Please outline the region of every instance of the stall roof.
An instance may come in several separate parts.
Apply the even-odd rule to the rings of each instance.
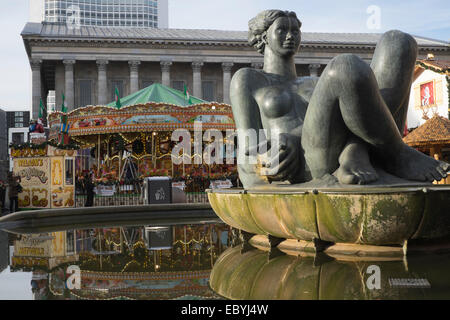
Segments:
[[[193,96],[190,96],[190,102],[186,99],[184,93],[180,91],[163,85],[158,83],[156,83],[147,87],[128,96],[120,98],[120,102],[123,107],[132,105],[145,104],[149,102],[163,103],[175,105],[180,106],[186,106],[203,103],[207,103],[207,101],[197,98]],[[106,105],[108,106],[113,107],[117,104],[115,101]]]
[[[418,146],[437,145],[443,145],[450,144],[450,121],[444,117],[436,115],[428,120],[422,125],[413,131],[403,138],[404,142],[409,145],[414,147]]]

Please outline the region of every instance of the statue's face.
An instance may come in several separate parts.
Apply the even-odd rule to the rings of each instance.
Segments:
[[[280,55],[283,56],[293,55],[297,52],[300,45],[301,36],[300,27],[298,22],[295,18],[283,17],[278,17],[274,22],[269,28],[266,36],[267,46],[271,48],[271,50]]]

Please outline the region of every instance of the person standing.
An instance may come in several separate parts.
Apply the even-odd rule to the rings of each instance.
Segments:
[[[2,212],[5,208],[5,204],[6,186],[6,182],[0,180],[0,217],[2,214]]]
[[[20,176],[14,176],[13,172],[8,172],[8,183],[9,191],[10,209],[10,213],[16,212],[18,209],[18,193],[20,192],[19,188],[21,180]]]
[[[92,182],[92,178],[91,174],[86,174],[85,178],[84,179],[84,188],[87,196],[85,204],[85,207],[91,207],[93,206],[94,198],[94,183]]]

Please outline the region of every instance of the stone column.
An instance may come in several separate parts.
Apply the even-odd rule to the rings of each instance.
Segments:
[[[264,63],[262,62],[252,62],[251,64],[251,68],[258,69],[262,69],[264,65]]]
[[[170,68],[172,64],[172,62],[170,61],[162,61],[160,62],[162,74],[162,84],[169,87],[171,86],[170,79]]]
[[[318,77],[319,76],[319,72],[321,65],[316,63],[312,64],[309,64],[310,76]]]
[[[193,77],[193,94],[195,97],[202,98],[202,90],[201,69],[203,65],[203,62],[199,61],[194,61],[193,63],[192,61]]]
[[[68,111],[72,111],[74,108],[74,97],[75,99],[74,92],[74,65],[76,61],[74,60],[63,60],[63,63],[65,67],[65,89],[64,96],[65,94],[65,99],[64,103]]]
[[[110,62],[106,60],[97,60],[98,72],[98,97],[97,104],[100,105],[105,105],[108,103],[107,98],[108,100],[107,89],[107,64]]]
[[[224,62],[223,64],[222,62],[223,76],[223,102],[227,104],[231,104],[230,97],[230,90],[231,74],[231,70],[234,64],[231,62]]]
[[[33,58],[30,62],[31,67],[32,71],[32,115],[31,113],[32,119],[37,119],[39,114],[40,103],[41,95],[41,72],[42,60],[34,59]]]
[[[142,63],[139,61],[129,61],[130,71],[130,94],[137,92],[139,89],[139,65]]]

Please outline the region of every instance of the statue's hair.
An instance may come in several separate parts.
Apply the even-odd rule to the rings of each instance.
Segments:
[[[261,12],[255,17],[249,21],[248,41],[251,46],[255,47],[258,52],[264,54],[265,44],[262,37],[275,20],[280,17],[284,17],[293,18],[297,20],[300,28],[302,24],[301,21],[297,18],[296,13],[291,11],[273,10],[266,10]]]

